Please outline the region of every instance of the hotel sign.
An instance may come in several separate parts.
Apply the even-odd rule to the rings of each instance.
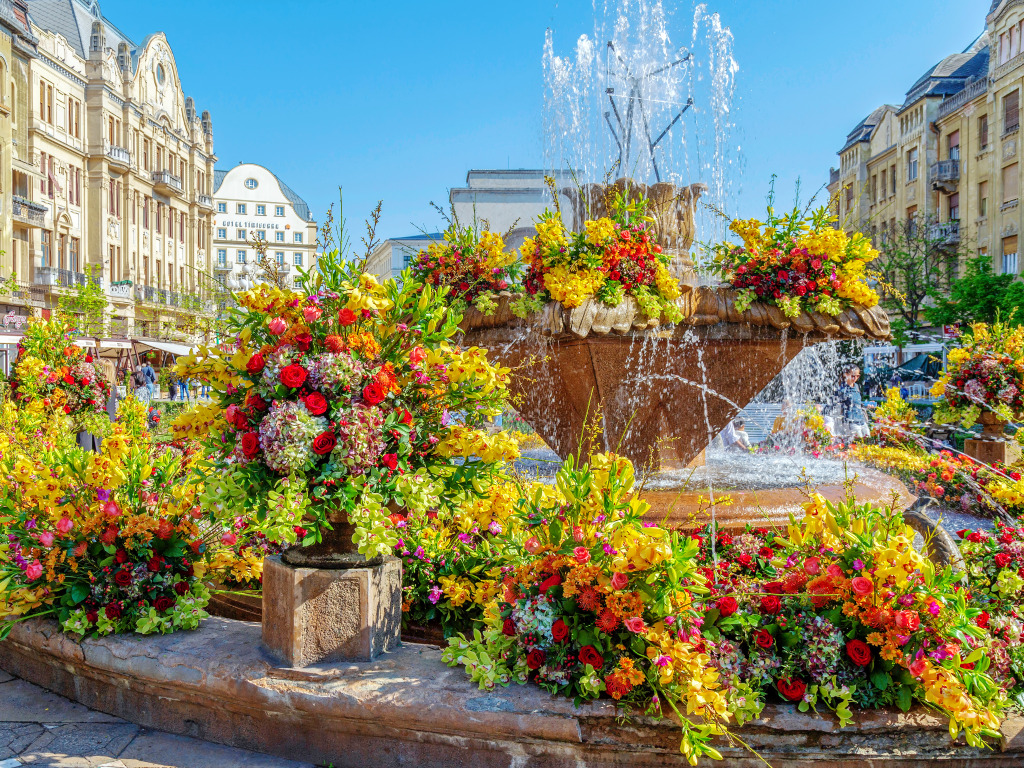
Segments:
[[[279,223],[267,221],[261,222],[238,220],[228,220],[222,221],[218,220],[215,226],[230,228],[243,228],[253,230],[275,230],[283,228]]]

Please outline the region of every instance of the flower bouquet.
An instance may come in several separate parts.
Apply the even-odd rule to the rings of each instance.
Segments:
[[[970,428],[981,419],[986,422],[986,428],[995,427],[1000,435],[1002,431],[1002,422],[1018,419],[1024,416],[1024,327],[1012,327],[999,321],[990,326],[984,323],[973,324],[971,333],[961,336],[961,347],[949,351],[946,368],[931,390],[932,394],[943,399],[935,406],[934,419],[940,423],[958,422],[965,428]]]
[[[466,306],[472,305],[485,314],[494,312],[496,295],[519,281],[522,267],[514,252],[505,253],[502,235],[485,230],[478,233],[471,227],[461,228],[455,224],[445,232],[443,242],[433,244],[418,253],[410,266],[413,279],[436,287],[449,285],[451,301],[461,304],[455,308],[459,311]]]
[[[549,301],[557,301],[570,308],[577,307],[592,296],[609,307],[618,307],[628,295],[635,300],[642,313],[650,318],[679,322],[682,316],[676,301],[681,293],[678,282],[668,273],[669,258],[655,241],[652,218],[648,215],[646,200],[627,201],[619,192],[614,203],[614,216],[585,221],[583,232],[573,233],[566,230],[559,213],[545,212],[536,224],[536,236],[525,240],[520,249],[521,258],[527,269],[523,284],[527,295],[519,305],[519,314],[537,310]]]
[[[812,310],[835,317],[852,304],[871,308],[878,304],[879,296],[866,282],[865,266],[879,255],[862,234],[856,233],[851,237],[843,230],[832,227],[833,218],[823,206],[806,218],[799,208],[778,217],[769,204],[766,221],[733,219],[728,229],[743,240],[741,245],[725,242],[709,247],[713,271],[738,292],[736,310],[743,313],[755,301],[777,306],[790,318]]]
[[[274,541],[301,544],[285,552],[284,559],[294,565],[337,568],[364,564],[392,551],[398,539],[390,515],[406,504],[404,476],[423,470],[441,483],[440,498],[472,490],[495,471],[495,462],[517,455],[514,443],[500,434],[490,435],[481,427],[489,416],[502,412],[508,371],[489,364],[480,348],[460,349],[449,342],[460,318],[444,302],[449,289],[390,281],[383,285],[330,254],[321,259],[319,273],[301,278],[299,291],[264,285],[237,296],[239,305],[228,321],[235,340],[227,346],[200,349],[197,356],[179,359],[178,375],[211,383],[216,407],[190,410],[176,419],[175,434],[199,436],[209,429],[205,506],[222,524],[242,517]]]
[[[70,419],[73,432],[86,431],[99,436],[105,435],[110,427],[106,406],[111,387],[97,371],[90,356],[80,347],[73,343],[72,325],[58,313],[50,319],[31,319],[19,344],[19,352],[11,372],[10,382],[13,398],[18,407],[37,414],[64,414]]]
[[[903,398],[898,387],[892,387],[885,391],[885,400],[872,412],[872,435],[876,436],[881,444],[904,445],[916,445],[914,438],[922,434],[923,430],[915,425],[919,418],[916,410],[908,403]]]
[[[554,487],[538,487],[532,498],[524,498],[516,511],[527,537],[503,572],[502,588],[487,613],[482,630],[452,638],[442,657],[450,666],[461,665],[481,688],[530,682],[579,702],[606,696],[654,716],[677,715],[683,729],[682,752],[694,765],[700,755],[720,756],[709,742],[731,716],[730,704],[720,688],[719,673],[709,662],[697,633],[699,622],[690,593],[696,586],[696,541],[641,522],[648,505],[633,497],[633,469],[627,460],[609,454],[593,457],[591,465],[576,468],[571,458],[560,469]]]

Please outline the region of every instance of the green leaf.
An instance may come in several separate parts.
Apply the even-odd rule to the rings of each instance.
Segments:
[[[882,670],[875,670],[870,675],[870,680],[875,687],[880,690],[885,690],[889,688],[892,683],[892,678],[888,673]]]
[[[74,604],[77,605],[84,601],[89,596],[89,589],[87,585],[83,583],[75,583],[70,590],[70,595]]]
[[[908,711],[911,707],[912,703],[912,696],[911,689],[906,686],[900,686],[897,691],[896,696],[896,705],[904,712]]]

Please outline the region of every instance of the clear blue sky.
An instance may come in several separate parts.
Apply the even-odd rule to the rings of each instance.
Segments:
[[[587,0],[496,2],[409,2],[178,0],[172,3],[100,0],[104,14],[138,42],[151,32],[163,30],[172,46],[186,94],[212,113],[220,169],[245,161],[265,164],[308,201],[318,221],[343,185],[348,225],[357,225],[379,198],[384,201],[381,236],[399,236],[437,228],[440,220],[428,203],[447,204],[447,189],[462,185],[470,168],[541,167],[542,53],[545,29],[552,27],[559,52],[568,53],[577,37],[593,30],[593,5]],[[856,4],[816,0],[712,0],[708,4],[732,30],[738,65],[734,141],[742,147],[738,214],[758,215],[771,173],[779,174],[778,190],[788,198],[798,176],[809,191],[823,184],[849,129],[881,102],[901,103],[906,90],[927,68],[946,55],[964,49],[983,28],[990,0],[862,0]],[[692,0],[667,1],[680,44],[688,42]]]

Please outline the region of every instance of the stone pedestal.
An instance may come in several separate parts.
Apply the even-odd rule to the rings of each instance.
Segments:
[[[982,463],[991,464],[998,462],[1005,464],[1013,464],[1019,461],[1021,457],[1021,448],[1015,441],[983,439],[966,439],[964,453]]]
[[[293,567],[282,562],[278,555],[264,561],[262,639],[265,647],[283,664],[292,667],[303,667],[322,662],[353,661],[371,661],[380,654],[395,649],[400,643],[402,570],[400,559],[389,557],[376,567],[333,570]]]

